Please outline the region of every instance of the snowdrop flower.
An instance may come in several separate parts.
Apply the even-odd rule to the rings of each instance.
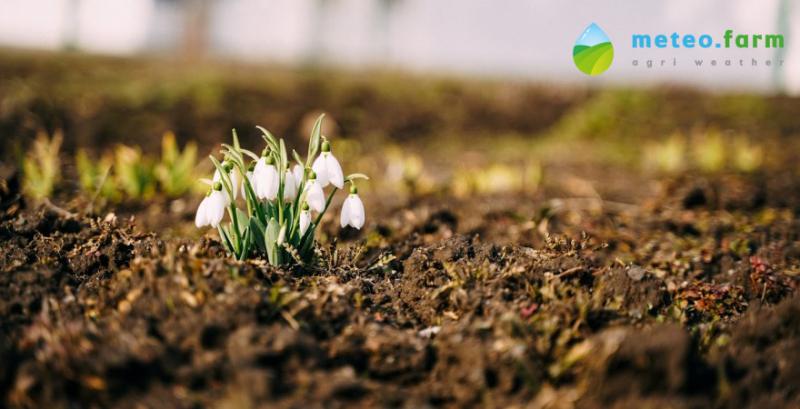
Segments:
[[[301,211],[299,217],[299,221],[300,235],[301,237],[305,234],[309,227],[311,222],[311,217],[308,204],[304,203]]]
[[[302,182],[304,174],[304,167],[298,164],[295,164],[292,169],[291,171],[295,181],[295,184],[298,188]]]
[[[233,169],[233,166],[230,162],[226,161],[222,165],[223,169],[228,173],[230,180],[233,197],[229,199],[231,201],[236,200],[241,180],[240,176],[239,171]],[[216,170],[212,178],[212,182],[221,182],[221,176],[219,170]]]
[[[357,188],[352,184],[350,191],[350,195],[346,198],[342,207],[340,220],[342,229],[343,228],[348,225],[359,230],[364,225],[365,219],[365,212],[363,204],[357,193]]]
[[[276,168],[274,164],[274,158],[270,156],[262,156],[256,164],[253,173],[253,185],[256,196],[260,199],[274,200],[277,196],[279,185],[279,176]]]
[[[283,198],[285,202],[292,202],[295,198],[297,194],[298,185],[292,172],[288,170],[285,171],[284,179]]]
[[[320,184],[314,171],[309,171],[308,180],[305,186],[306,200],[310,208],[320,213],[325,210],[325,200],[324,193]]]
[[[330,145],[328,141],[323,141],[320,154],[314,162],[312,168],[317,175],[318,181],[322,187],[332,184],[341,190],[343,188],[344,180],[342,169],[338,161],[333,155],[330,150]]]
[[[199,228],[207,226],[217,227],[221,221],[224,215],[225,209],[229,202],[226,194],[222,192],[222,186],[220,182],[215,182],[211,190],[201,202],[198,208],[195,220],[195,224]]]

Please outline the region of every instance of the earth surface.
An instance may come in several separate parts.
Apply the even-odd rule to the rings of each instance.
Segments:
[[[796,159],[800,101],[785,97],[709,95],[689,90],[616,91],[566,90],[442,79],[412,82],[407,92],[393,73],[369,83],[341,73],[274,74],[287,82],[229,80],[227,74],[199,74],[183,83],[159,63],[14,53],[1,65],[3,160],[0,164],[0,402],[6,407],[312,407],[685,408],[800,407],[800,177]],[[101,147],[134,140],[147,150],[164,126],[212,151],[227,138],[225,129],[274,122],[278,132],[301,144],[308,116],[323,106],[337,126],[327,131],[355,145],[356,155],[341,155],[367,168],[375,180],[363,189],[368,221],[361,231],[338,228],[338,201],[324,221],[314,262],[276,269],[259,256],[240,263],[228,257],[215,232],[196,230],[192,224],[199,194],[99,205],[76,188],[71,152],[80,146]],[[642,146],[675,132],[708,134],[712,129],[749,135],[763,148],[764,158],[756,168],[685,166],[653,170]],[[64,130],[64,178],[51,199],[40,203],[24,196],[17,155],[40,128]],[[395,153],[401,170],[414,176],[392,180]],[[75,64],[102,68],[76,73]],[[410,158],[422,169],[415,174],[405,161]],[[217,94],[197,94],[207,87]]]

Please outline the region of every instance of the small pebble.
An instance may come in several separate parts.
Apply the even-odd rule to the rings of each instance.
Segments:
[[[634,265],[635,266],[632,266],[628,269],[627,274],[629,278],[635,281],[641,281],[644,277],[646,273],[646,272],[642,267]]]
[[[418,335],[423,338],[430,338],[434,335],[438,334],[442,327],[438,326],[432,326],[419,331]]]

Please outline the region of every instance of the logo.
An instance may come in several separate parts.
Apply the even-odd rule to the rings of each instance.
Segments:
[[[596,24],[592,23],[584,30],[576,42],[573,49],[573,59],[577,68],[584,73],[591,76],[596,76],[606,71],[612,65],[614,54],[614,48],[607,34]]]

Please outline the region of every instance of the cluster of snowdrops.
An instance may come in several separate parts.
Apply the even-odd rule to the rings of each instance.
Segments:
[[[330,205],[335,193],[349,185],[349,194],[342,205],[340,223],[342,227],[349,226],[360,230],[365,220],[365,211],[355,183],[359,179],[367,179],[366,175],[355,173],[345,177],[340,164],[331,151],[330,143],[320,134],[323,116],[319,116],[312,130],[307,155],[304,159],[293,149],[291,164],[283,138],[277,139],[266,129],[259,127],[267,144],[260,155],[241,147],[234,130],[232,145],[222,144],[222,162],[212,155],[210,158],[216,169],[212,179],[202,179],[210,188],[198,208],[195,220],[196,227],[212,226],[218,229],[222,242],[231,255],[240,260],[254,253],[265,254],[272,265],[308,262],[314,254],[315,230]],[[237,199],[241,193],[245,206],[244,210],[237,207]],[[221,223],[226,213],[229,215],[229,224]],[[331,189],[326,197],[324,190],[329,185]]]

